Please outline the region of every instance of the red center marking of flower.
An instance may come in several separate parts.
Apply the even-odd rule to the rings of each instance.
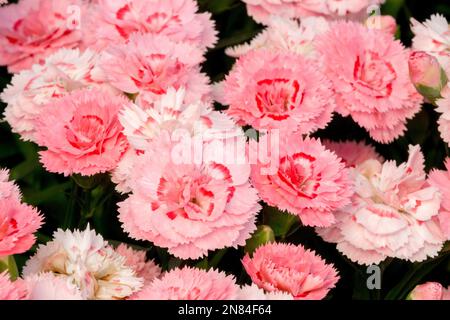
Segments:
[[[358,56],[355,62],[353,74],[356,83],[365,88],[373,92],[372,94],[377,98],[383,98],[391,95],[393,82],[397,76],[395,70],[391,64],[380,57],[377,53],[371,52],[366,52],[364,55]]]
[[[265,79],[258,82],[258,91],[255,97],[257,108],[262,113],[261,117],[269,117],[275,120],[279,121],[287,119],[289,116],[289,112],[301,104],[303,97],[303,93],[300,92],[300,85],[296,79],[292,81],[287,79],[278,78],[276,79]]]

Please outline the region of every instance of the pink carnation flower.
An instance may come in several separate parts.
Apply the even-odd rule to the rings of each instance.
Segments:
[[[26,284],[19,280],[12,282],[11,281],[7,272],[2,272],[4,273],[0,273],[0,301],[5,300],[24,300],[27,295]]]
[[[302,245],[296,246],[290,244],[274,243],[270,243],[258,248],[251,258],[248,253],[242,260],[245,269],[255,284],[269,292],[273,292],[280,291],[290,293],[295,299],[302,300],[319,300],[325,298],[328,293],[335,285],[339,279],[338,273],[333,266],[328,264],[312,251],[306,250]]]
[[[105,78],[116,88],[127,93],[144,95],[144,101],[151,102],[166,92],[171,87],[177,88],[186,87],[188,103],[200,100],[207,100],[210,92],[208,76],[200,72],[200,63],[204,60],[201,50],[187,43],[177,43],[164,36],[156,36],[149,34],[133,34],[127,43],[111,47],[103,57],[99,66],[103,69]]]
[[[445,289],[441,284],[434,282],[428,282],[421,285],[416,286],[410,294],[408,298],[412,300],[450,300],[450,288]]]
[[[111,44],[124,43],[134,32],[145,33],[152,36],[161,35],[166,36],[176,42],[187,42],[197,47],[203,51],[214,46],[217,40],[214,24],[210,13],[198,13],[198,7],[195,0],[98,0],[91,8],[83,38],[85,45],[93,47],[100,50]]]
[[[101,300],[124,299],[139,291],[143,285],[143,279],[138,277],[133,269],[126,265],[125,258],[120,255],[99,235],[88,227],[85,231],[76,230],[72,232],[59,229],[54,233],[53,240],[39,246],[35,255],[28,260],[23,270],[24,279],[29,279],[32,284],[36,278],[29,278],[36,274],[51,273],[75,285],[80,291],[83,299],[94,299]],[[41,285],[60,287],[61,283],[54,282],[53,284],[48,282]],[[65,288],[75,293],[71,288]]]
[[[450,238],[450,159],[447,159],[446,164],[446,171],[440,170],[434,170],[430,173],[428,181],[432,186],[436,188],[441,192],[442,196],[441,208],[439,214],[439,221],[443,232],[448,241]]]
[[[414,34],[413,42],[412,46],[414,50],[424,51],[437,58],[439,62],[446,72],[448,74],[450,74],[450,26],[444,15],[434,14],[422,24],[413,18],[411,20],[411,29]]]
[[[437,220],[441,201],[441,197],[437,188],[428,185],[424,168],[424,159],[419,146],[411,146],[408,162],[397,166],[394,161],[387,161],[383,164],[376,160],[369,160],[352,170],[356,189],[350,205],[336,212],[338,223],[329,228],[316,230],[327,241],[337,243],[337,249],[353,261],[364,265],[377,264],[389,257],[418,262],[437,255],[445,240]]]
[[[322,142],[326,148],[333,152],[344,161],[347,167],[355,167],[363,163],[368,160],[372,159],[376,159],[380,162],[384,162],[383,157],[378,154],[373,146],[365,144],[364,142],[347,141],[343,142],[335,142],[327,140]]]
[[[235,123],[226,114],[216,111],[207,103],[200,101],[188,103],[186,89],[175,90],[174,88],[169,88],[166,94],[162,95],[152,103],[147,103],[138,98],[136,104],[122,109],[119,118],[124,128],[124,133],[132,147],[126,153],[112,174],[112,179],[117,185],[116,189],[122,193],[127,193],[131,191],[129,184],[135,161],[146,148],[148,143],[163,132],[173,133],[182,131],[192,137],[200,137],[207,140],[206,132],[214,131],[214,133],[226,132],[236,128]]]
[[[75,284],[73,284],[71,280],[65,277],[61,277],[53,274],[54,273],[40,273],[42,274],[37,274],[26,277],[23,281],[26,287],[27,293],[26,300],[84,300],[80,291]]]
[[[99,80],[94,80],[98,55],[92,51],[88,50],[82,53],[77,49],[61,49],[61,50],[47,58],[43,65],[34,65],[30,70],[26,70],[14,75],[12,82],[3,92],[0,97],[7,105],[5,112],[5,118],[15,132],[21,135],[22,139],[27,140],[35,141],[36,121],[42,111],[42,106],[56,98],[64,96],[74,90],[85,87],[100,86],[107,88],[109,87]]]
[[[18,72],[29,68],[36,63],[43,63],[46,57],[52,54],[61,48],[75,48],[79,46],[81,42],[81,34],[80,27],[81,21],[76,19],[85,14],[85,4],[80,0],[34,0],[32,1],[21,1],[17,4],[10,4],[0,8],[0,65],[7,65],[10,73]]]
[[[118,119],[119,110],[131,102],[125,97],[108,93],[104,91],[82,89],[54,101],[43,107],[42,116],[38,119],[36,137],[39,145],[47,147],[46,151],[40,152],[42,163],[48,171],[62,173],[67,176],[73,174],[91,175],[109,171],[115,168],[128,146],[126,139],[122,132],[123,128]]]
[[[120,244],[115,251],[120,255],[125,258],[125,264],[129,267],[133,268],[137,276],[144,279],[144,284],[150,284],[154,279],[159,277],[161,273],[161,268],[152,260],[147,261],[146,256],[146,252],[142,250],[135,250],[128,246],[124,244]]]
[[[240,57],[253,50],[265,48],[266,49],[276,51],[284,50],[310,57],[315,55],[313,41],[317,35],[328,31],[329,27],[329,23],[324,17],[309,17],[301,20],[301,22],[291,19],[285,19],[278,17],[272,17],[267,28],[258,35],[248,44],[239,45],[234,47],[229,48],[225,51],[229,56],[236,57]]]
[[[392,35],[376,29],[369,29],[360,24],[349,22],[336,22],[330,31],[316,38],[316,47],[323,57],[322,61],[325,67],[327,74],[332,81],[337,95],[338,112],[345,116],[351,115],[356,122],[369,131],[372,138],[381,143],[388,143],[401,136],[406,129],[406,121],[414,116],[421,109],[422,98],[411,82],[409,75],[408,61],[409,53],[400,42],[393,39]]]
[[[352,193],[351,181],[348,172],[340,158],[325,148],[317,139],[302,139],[301,135],[297,134],[288,137],[279,144],[279,161],[277,169],[270,172],[270,165],[261,162],[256,165],[252,166],[251,180],[263,200],[270,205],[299,216],[304,225],[313,226],[329,226],[335,222],[334,211],[348,204]]]
[[[435,110],[442,114],[441,115],[438,121],[439,126],[438,128],[442,138],[450,146],[450,83],[442,90],[441,94],[442,98],[436,101],[438,108]]]
[[[12,182],[8,181],[8,171],[0,170],[0,257],[26,252],[34,244],[36,239],[33,233],[37,231],[42,224],[43,218],[35,208],[21,203],[21,195],[16,185]]]
[[[324,16],[330,19],[342,18],[351,19],[357,19],[368,15],[367,10],[371,5],[384,3],[384,0],[243,0],[247,5],[248,14],[254,18],[258,22],[266,24],[270,20],[271,16],[279,16],[287,18],[302,18],[310,16]]]
[[[119,218],[123,225],[124,230],[136,239],[152,241],[156,246],[168,248],[169,253],[183,259],[196,259],[206,255],[208,251],[230,247],[242,246],[256,228],[255,219],[259,208],[257,192],[249,184],[250,164],[229,164],[213,157],[220,157],[225,149],[224,140],[214,140],[202,144],[203,155],[201,163],[193,158],[189,161],[181,152],[180,143],[171,142],[165,134],[149,143],[147,150],[138,160],[133,169],[131,190],[132,194],[123,202],[119,203]]]
[[[175,269],[164,274],[160,279],[156,279],[148,286],[143,289],[132,298],[135,300],[232,300],[236,299],[239,289],[233,276],[227,276],[225,273],[214,270],[207,271],[188,267],[180,269]]]
[[[228,114],[241,123],[250,125],[257,129],[279,129],[286,133],[298,131],[306,134],[325,127],[331,120],[335,105],[334,95],[330,81],[321,73],[318,65],[296,54],[288,52],[273,52],[266,50],[258,50],[250,52],[239,59],[224,83],[224,102],[229,105]]]

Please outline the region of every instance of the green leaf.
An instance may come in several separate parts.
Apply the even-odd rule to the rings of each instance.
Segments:
[[[275,240],[275,236],[273,231],[270,227],[266,225],[262,225],[257,227],[257,229],[251,238],[247,240],[245,248],[245,252],[252,254],[257,248],[267,243],[274,242]]]
[[[404,5],[405,4],[405,0],[387,0],[383,6],[382,9],[383,14],[392,15],[390,16],[397,17],[400,11]]]
[[[292,227],[295,223],[299,223],[299,220],[297,216],[281,211],[276,208],[272,207],[267,207],[263,209],[264,223],[265,224],[271,227],[276,237],[280,237],[285,238]]]
[[[13,255],[12,255],[0,258],[0,273],[1,273],[7,270],[10,275],[11,280],[16,280],[19,276],[19,272]]]

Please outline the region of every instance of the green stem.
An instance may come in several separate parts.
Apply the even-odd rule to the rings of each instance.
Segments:
[[[7,270],[10,275],[11,280],[16,280],[19,276],[19,271],[13,255],[8,256],[0,257],[0,272]]]

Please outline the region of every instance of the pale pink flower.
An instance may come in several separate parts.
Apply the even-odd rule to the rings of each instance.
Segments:
[[[20,279],[16,281],[12,282],[7,272],[2,272],[4,273],[0,273],[0,301],[5,300],[23,300],[26,298],[27,292],[25,283],[20,280]]]
[[[82,89],[55,100],[44,107],[36,126],[37,127],[36,138],[39,145],[47,147],[46,151],[40,152],[42,163],[48,171],[61,173],[67,176],[72,174],[91,175],[109,171],[115,168],[128,146],[126,139],[122,132],[123,128],[118,119],[119,110],[131,103],[127,98],[119,95],[113,95],[105,91],[97,90]]]
[[[97,0],[96,4],[92,6],[83,37],[86,45],[100,50],[111,44],[123,43],[134,33],[145,33],[152,36],[161,35],[166,36],[176,42],[187,42],[197,47],[203,51],[214,46],[217,40],[214,24],[210,13],[199,13],[196,1],[190,0]]]
[[[323,55],[322,60],[327,74],[332,81],[337,95],[338,112],[345,116],[351,115],[358,124],[368,130],[372,138],[381,143],[388,143],[401,136],[406,129],[406,121],[411,118],[420,110],[423,99],[411,82],[409,75],[408,61],[409,53],[399,41],[394,40],[391,35],[379,30],[367,28],[360,24],[352,22],[337,22],[331,27],[330,31],[316,38],[316,48]]]
[[[437,219],[441,201],[441,196],[437,188],[428,185],[424,168],[424,159],[419,146],[411,146],[409,158],[407,162],[397,166],[394,161],[388,161],[381,163],[377,160],[369,160],[352,169],[355,185],[355,192],[350,205],[336,212],[338,223],[328,228],[316,230],[326,241],[337,243],[337,249],[352,260],[360,264],[370,265],[379,263],[388,257],[398,258],[414,262],[419,262],[431,257],[437,256],[445,240]]]
[[[43,222],[43,218],[37,210],[28,205],[21,203],[21,195],[16,185],[12,182],[8,181],[8,171],[0,170],[0,257],[26,252],[34,244],[36,239],[33,233],[37,231]]]
[[[337,19],[341,18],[350,19],[360,19],[367,16],[369,7],[373,5],[384,3],[384,0],[243,0],[247,5],[248,14],[254,18],[258,22],[266,24],[270,20],[271,16],[280,16],[286,18],[302,18],[310,16],[323,16],[329,19]]]
[[[397,30],[397,24],[395,18],[389,15],[372,15],[365,21],[365,25],[369,28],[374,29],[378,29],[383,31],[393,36],[396,34]]]
[[[296,54],[288,52],[274,52],[266,50],[256,50],[250,52],[239,59],[224,83],[224,102],[231,107],[226,111],[241,124],[250,125],[256,129],[279,129],[286,133],[298,131],[302,133],[310,133],[326,126],[331,120],[335,105],[334,93],[330,82],[320,70],[319,66],[314,62]]]
[[[156,36],[149,34],[133,34],[126,44],[119,44],[108,49],[101,60],[100,66],[104,73],[104,77],[116,88],[126,93],[144,95],[144,101],[151,102],[166,92],[171,87],[178,89],[182,87],[186,88],[188,102],[194,102],[200,100],[207,100],[210,92],[208,76],[200,72],[200,64],[203,60],[202,51],[189,43],[177,43],[164,36]]]
[[[280,291],[290,293],[295,299],[302,300],[319,300],[325,298],[330,289],[334,288],[339,278],[338,274],[333,265],[327,263],[313,251],[307,250],[302,245],[296,246],[291,244],[275,243],[271,243],[260,247],[254,252],[251,258],[248,253],[242,260],[245,269],[250,276],[253,282],[259,287],[267,291],[272,292]]]
[[[439,126],[438,128],[442,138],[446,143],[450,145],[450,82],[441,92],[442,98],[437,100],[436,103],[438,107],[436,110],[437,112],[442,113],[438,121]]]
[[[125,299],[141,289],[144,280],[137,276],[134,270],[125,264],[125,258],[118,254],[103,238],[88,227],[85,231],[64,231],[60,229],[54,233],[53,240],[44,245],[39,246],[35,255],[28,260],[23,270],[25,278],[39,273],[49,272],[68,280],[76,285],[80,291],[83,299]]]
[[[319,140],[307,138],[303,139],[300,134],[294,134],[281,140],[279,147],[279,158],[278,167],[273,172],[269,172],[271,165],[259,160],[257,165],[252,166],[251,180],[263,200],[268,204],[298,216],[304,225],[313,226],[329,226],[335,222],[334,211],[348,204],[353,191],[348,171],[341,159],[322,145]]]
[[[436,14],[432,15],[429,19],[422,23],[419,22],[413,18],[411,20],[411,28],[414,35],[412,46],[414,50],[424,51],[436,57],[441,65],[443,67],[447,74],[450,74],[450,27],[448,22],[443,15]]]
[[[416,286],[413,291],[409,294],[408,298],[411,300],[450,300],[450,288],[445,289],[440,283],[432,282],[428,282],[423,284]]]
[[[206,133],[212,131],[216,133],[224,132],[235,129],[236,125],[226,114],[216,111],[207,103],[200,101],[188,103],[186,89],[175,90],[174,88],[169,88],[166,94],[161,95],[151,103],[144,101],[138,98],[135,105],[123,108],[120,114],[119,118],[124,128],[124,133],[132,147],[126,153],[112,174],[112,179],[117,185],[116,189],[122,193],[127,193],[131,191],[129,184],[133,166],[140,153],[141,155],[149,142],[164,132],[174,133],[181,130],[185,134],[194,137],[198,136],[202,139],[207,139]]]
[[[375,159],[381,162],[385,162],[384,161],[383,157],[377,153],[374,147],[363,142],[348,141],[342,142],[335,142],[327,140],[322,142],[326,148],[333,152],[344,161],[347,167],[355,167],[361,164],[370,159]]]
[[[68,278],[63,276],[59,276],[52,273],[42,273],[28,276],[23,281],[25,284],[27,292],[26,300],[84,300],[80,291],[74,283]]]
[[[5,169],[0,169],[0,199],[2,200],[8,198],[18,199],[22,196],[21,195],[20,191],[17,185],[12,181],[10,181],[9,174],[9,170]]]
[[[310,57],[314,57],[315,53],[313,41],[317,35],[329,30],[329,23],[324,17],[307,17],[300,22],[292,19],[285,19],[278,17],[273,17],[269,22],[267,28],[255,37],[250,43],[228,48],[225,52],[230,56],[235,57],[239,57],[253,50],[260,49],[266,49],[276,51],[284,50]]]
[[[293,300],[294,298],[290,293],[281,291],[266,292],[254,284],[250,285],[247,285],[240,288],[237,298],[237,300]]]
[[[225,149],[225,141],[221,140],[204,141],[202,145],[201,162],[183,154],[187,150],[183,150],[179,142],[170,141],[168,135],[163,135],[149,143],[145,153],[137,159],[130,181],[132,193],[124,202],[119,203],[119,217],[124,229],[132,238],[151,241],[157,246],[167,248],[170,253],[182,259],[197,259],[207,254],[208,250],[242,246],[256,228],[255,221],[257,213],[260,209],[257,192],[249,184],[250,165],[230,163],[221,159]]]
[[[10,73],[18,72],[29,68],[36,63],[43,63],[46,57],[52,54],[61,48],[77,48],[81,43],[82,37],[80,27],[81,22],[76,18],[80,18],[85,14],[86,4],[79,0],[35,0],[31,1],[21,1],[17,4],[10,4],[0,8],[0,65],[7,65]]]
[[[137,276],[143,279],[145,285],[150,283],[161,275],[161,268],[152,260],[147,261],[146,256],[146,252],[142,250],[135,250],[128,246],[124,244],[120,244],[115,251],[120,255],[125,258],[125,264],[134,270]]]
[[[133,297],[134,300],[233,300],[237,297],[239,289],[233,276],[227,276],[224,272],[220,272],[212,269],[208,271],[187,267],[180,269],[175,269],[164,274],[160,279],[156,279]]]
[[[98,87],[109,88],[106,84],[99,80],[94,79],[98,56],[95,52],[88,50],[82,53],[77,49],[61,49],[56,53],[48,57],[43,65],[35,65],[29,70],[25,70],[16,75],[12,78],[12,82],[3,92],[0,97],[7,105],[5,112],[5,118],[15,132],[21,135],[22,139],[27,140],[36,141],[34,136],[37,119],[42,111],[42,106],[57,98],[64,96],[74,90],[86,87]]]
[[[438,216],[441,228],[447,240],[450,240],[450,159],[447,159],[446,164],[446,171],[440,170],[434,170],[430,172],[428,182],[437,189],[441,192],[442,196],[441,208]]]
[[[116,167],[111,173],[111,178],[112,182],[116,184],[115,189],[119,192],[123,194],[131,192],[131,178],[134,166],[139,156],[143,154],[143,151],[137,150],[132,147],[129,147],[122,157],[118,163]]]
[[[147,103],[138,99],[136,104],[128,106],[122,110],[119,117],[124,129],[124,133],[133,147],[138,150],[144,150],[149,141],[158,136],[162,131],[173,132],[178,129],[183,129],[192,136],[200,135],[209,129],[220,131],[225,131],[234,129],[236,125],[228,116],[223,113],[216,111],[207,103],[199,101],[189,103],[188,94],[184,88],[176,89],[169,87],[167,92],[151,103]]]

